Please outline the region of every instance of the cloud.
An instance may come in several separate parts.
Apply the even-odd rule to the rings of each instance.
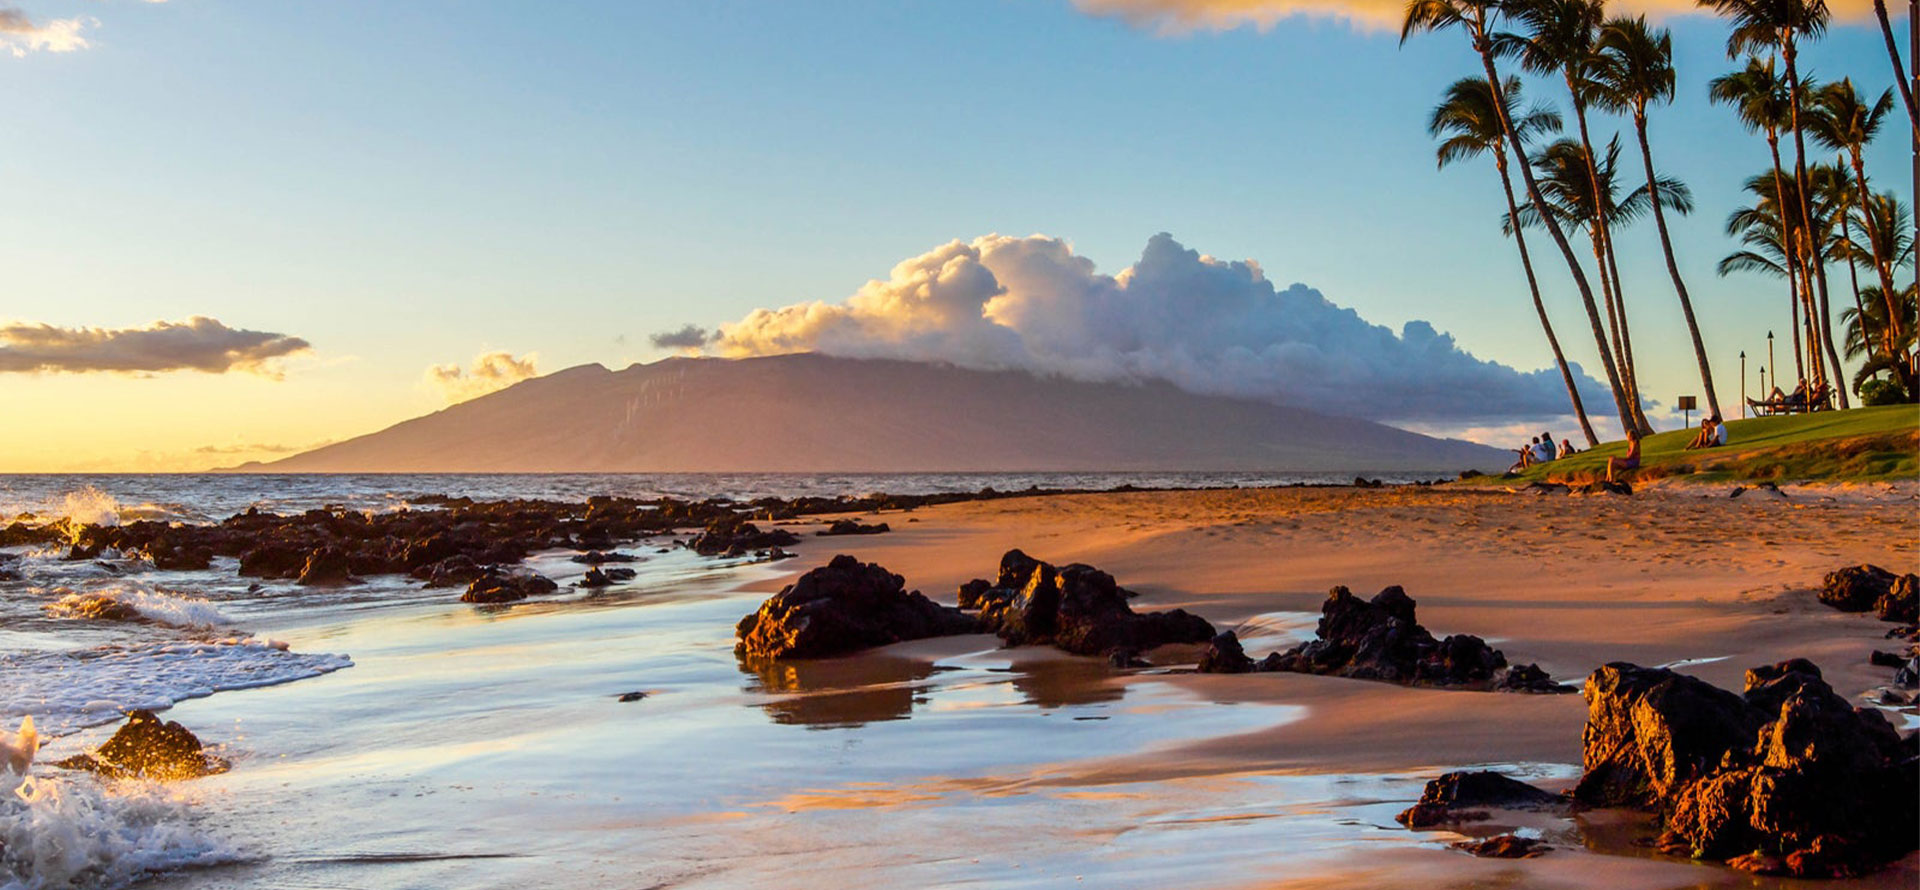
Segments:
[[[1073,0],[1078,8],[1090,14],[1122,18],[1134,25],[1165,34],[1231,30],[1248,26],[1264,31],[1291,17],[1330,18],[1350,23],[1364,30],[1398,30],[1407,4],[1393,0]],[[1694,0],[1624,0],[1613,5],[1621,12],[1644,13],[1660,18],[1702,13]],[[1873,20],[1870,0],[1828,0],[1835,20],[1858,23]]]
[[[0,323],[0,372],[99,372],[154,373],[183,370],[217,373],[239,371],[277,379],[281,376],[275,360],[311,349],[307,340],[276,333],[231,328],[215,319],[195,315],[184,322],[157,321],[145,328],[64,328],[24,322]]]
[[[692,324],[688,324],[679,329],[654,333],[649,338],[654,348],[667,349],[697,349],[705,345],[713,337],[706,329]]]
[[[516,358],[505,350],[477,355],[469,368],[463,369],[456,364],[430,366],[425,373],[426,382],[439,390],[450,404],[469,400],[510,386],[523,380],[537,376],[537,354],[531,352],[520,358]]]
[[[330,440],[307,445],[292,445],[280,443],[271,443],[219,445],[211,445],[201,446],[194,449],[194,454],[209,455],[282,454],[289,454],[310,450],[330,444]],[[149,0],[149,2],[162,2],[162,0]]]
[[[742,356],[812,351],[842,356],[939,361],[972,368],[1013,369],[1094,381],[1167,381],[1193,392],[1252,398],[1326,412],[1383,420],[1461,423],[1564,415],[1568,407],[1558,370],[1523,371],[1476,358],[1424,321],[1410,321],[1398,332],[1372,324],[1300,283],[1277,290],[1254,261],[1228,262],[1201,255],[1162,233],[1151,238],[1138,262],[1114,276],[1104,275],[1061,239],[1038,235],[1022,238],[990,235],[967,242],[955,241],[896,265],[888,279],[871,281],[842,303],[814,302],[760,310],[720,328],[712,349],[723,355]],[[1597,399],[1602,389],[1581,374]]]
[[[0,6],[0,51],[9,53],[18,58],[35,51],[62,53],[86,49],[91,45],[82,32],[89,27],[98,27],[99,21],[90,17],[79,17],[49,20],[44,24],[35,24],[27,14],[17,7]]]

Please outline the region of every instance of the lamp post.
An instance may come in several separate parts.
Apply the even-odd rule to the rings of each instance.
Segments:
[[[1741,398],[1742,418],[1744,419],[1747,415],[1747,396],[1745,379],[1746,369],[1746,357],[1743,349],[1739,354],[1741,369],[1740,377],[1742,382]]]
[[[1775,381],[1775,385],[1777,388],[1778,366],[1774,356],[1774,333],[1770,330],[1767,335],[1768,347],[1768,365],[1777,368],[1774,375]],[[1762,388],[1763,398],[1771,398],[1770,391],[1764,386],[1764,379]]]
[[[1766,384],[1767,376],[1766,368],[1764,365],[1759,368],[1760,384],[1759,390],[1763,395],[1763,401],[1770,401],[1769,391]]]

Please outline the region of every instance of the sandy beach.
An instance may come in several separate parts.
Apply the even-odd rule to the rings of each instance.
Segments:
[[[889,517],[895,534],[834,541],[830,549],[881,563],[940,600],[968,578],[990,575],[999,553],[1016,546],[1044,560],[1094,563],[1140,594],[1136,609],[1183,607],[1240,632],[1257,659],[1266,624],[1315,612],[1334,584],[1368,595],[1391,583],[1404,586],[1435,633],[1480,634],[1516,662],[1536,661],[1554,677],[1577,683],[1596,666],[1613,661],[1668,665],[1738,691],[1745,668],[1800,656],[1817,662],[1837,691],[1860,700],[1888,682],[1888,670],[1868,665],[1870,651],[1889,647],[1882,622],[1825,608],[1812,594],[1826,571],[1864,561],[1909,571],[1917,563],[1914,486],[1806,487],[1729,499],[1730,486],[1647,489],[1633,497],[1544,495],[1412,485],[1382,491],[1334,488],[1106,494],[949,505]],[[1085,675],[1088,683],[1170,682],[1225,707],[1259,704],[1305,706],[1305,716],[1261,730],[1196,740],[1147,752],[1062,763],[967,784],[972,789],[1093,788],[1150,783],[1173,796],[1205,793],[1206,781],[1265,774],[1433,773],[1475,764],[1565,764],[1577,775],[1586,705],[1579,696],[1534,696],[1407,688],[1381,683],[1293,674],[1211,675],[1150,673],[1127,676]],[[1451,851],[1418,849],[1331,861],[1316,875],[1275,881],[1248,874],[1245,886],[1582,886],[1595,887],[1770,886],[1764,878],[1676,861],[1565,852],[1517,863],[1476,861]],[[931,658],[969,645],[951,638],[894,646],[871,657]],[[1918,873],[1913,856],[1860,886],[1912,886]],[[1154,660],[1171,665],[1191,662],[1191,654],[1168,646]],[[816,544],[793,568],[809,568],[828,549]],[[879,800],[872,789],[848,790],[851,798]],[[785,575],[760,582],[774,591]]]

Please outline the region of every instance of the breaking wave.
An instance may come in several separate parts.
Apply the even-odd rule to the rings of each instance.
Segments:
[[[0,769],[0,890],[65,890],[69,888],[120,888],[152,873],[241,861],[251,858],[242,851],[197,827],[183,792],[152,783],[120,782],[105,784],[85,773],[22,777]]]

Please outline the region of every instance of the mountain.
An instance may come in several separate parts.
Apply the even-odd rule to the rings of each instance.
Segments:
[[[671,358],[614,372],[596,364],[566,369],[366,435],[242,470],[266,472],[852,472],[1152,470],[1374,471],[1497,468],[1509,455],[1473,443],[1433,438],[1362,420],[1336,417],[1261,402],[1191,394],[1167,384],[1091,383],[1033,376],[1021,371],[978,371],[936,364],[800,354],[742,359]]]

